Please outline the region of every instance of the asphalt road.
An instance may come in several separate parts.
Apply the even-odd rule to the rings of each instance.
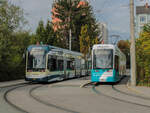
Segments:
[[[84,88],[79,87],[83,84],[86,83],[88,78],[82,78],[69,80],[61,82],[46,84],[32,84],[18,85],[10,87],[0,89],[0,113],[150,113],[150,98],[141,95],[131,91],[126,86],[127,80],[128,82],[128,77],[126,77],[119,83],[115,85],[107,84],[98,84],[97,86],[91,85],[88,86]]]

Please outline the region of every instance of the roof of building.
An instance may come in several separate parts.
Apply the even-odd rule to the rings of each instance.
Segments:
[[[150,6],[146,7],[147,6],[136,6],[136,12],[137,16],[139,14],[150,14]]]

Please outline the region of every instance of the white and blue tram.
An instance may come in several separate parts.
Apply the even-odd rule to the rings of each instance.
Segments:
[[[83,58],[83,56],[82,54],[78,52],[74,52],[69,50],[56,47],[48,45],[32,45],[27,48],[26,57],[26,73],[25,80],[27,81],[44,82],[57,81],[75,77],[84,76],[88,74],[88,71],[86,71],[86,67],[89,67]]]
[[[119,81],[122,77],[122,76],[126,74],[126,57],[120,50],[117,46],[109,44],[97,44],[93,46],[92,51],[92,64],[91,77],[91,81],[94,82],[115,82]]]

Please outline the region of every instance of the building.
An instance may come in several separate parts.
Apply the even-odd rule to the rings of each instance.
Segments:
[[[140,32],[142,31],[143,27],[145,24],[150,23],[150,7],[147,2],[144,6],[136,6],[136,21],[135,32],[135,36],[138,37]]]
[[[99,36],[99,41],[100,39],[101,43],[106,44],[108,44],[108,29],[106,24],[104,23],[99,23],[99,25],[101,32]]]

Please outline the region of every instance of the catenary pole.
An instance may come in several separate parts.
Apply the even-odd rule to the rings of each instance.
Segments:
[[[130,50],[131,64],[131,84],[132,86],[136,86],[136,65],[135,50],[135,37],[134,22],[134,0],[130,0],[130,39],[131,43]]]

